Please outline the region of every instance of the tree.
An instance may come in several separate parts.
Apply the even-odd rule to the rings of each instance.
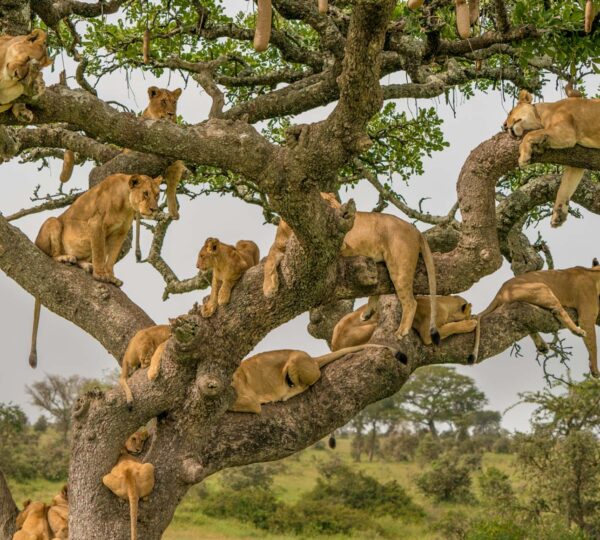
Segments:
[[[418,370],[413,376],[402,388],[396,397],[399,406],[403,408],[405,417],[416,425],[417,429],[422,426],[426,427],[434,438],[439,434],[435,423],[450,423],[464,430],[477,418],[474,414],[482,411],[487,399],[483,393],[477,388],[472,378],[456,373],[455,369],[441,366],[433,366]]]
[[[157,175],[179,158],[194,172],[186,187],[202,184],[205,193],[228,193],[263,207],[267,221],[281,216],[295,231],[281,266],[282,287],[274,299],[262,296],[262,270],[248,272],[235,287],[230,304],[206,320],[195,310],[174,319],[159,379],[151,383],[139,373],[130,379],[136,407],[129,413],[120,389],[84,393],[73,406],[70,472],[71,536],[88,540],[127,536],[128,518],[123,505],[103,487],[99,479],[114,465],[124,440],[142,424],[158,416],[156,435],[146,459],[156,466],[157,484],[149,500],[140,504],[140,538],[159,539],[172,517],[178,502],[193,484],[224,468],[280,458],[306,447],[351,419],[368,404],[396,393],[419,366],[448,362],[465,363],[473,336],[455,336],[436,348],[423,346],[415,335],[398,342],[392,334],[399,315],[395,296],[382,299],[377,337],[394,344],[410,360],[405,367],[386,349],[369,350],[327,368],[321,381],[302,396],[273,407],[277,414],[257,416],[225,413],[234,398],[229,381],[238,364],[270,330],[311,309],[311,333],[328,340],[334,325],[357,297],[394,292],[384,265],[362,258],[338,258],[343,236],[353,223],[354,207],[350,202],[338,212],[325,205],[318,194],[366,179],[381,192],[381,207],[391,203],[412,218],[433,226],[425,233],[435,254],[440,294],[460,292],[499,268],[505,257],[517,271],[542,267],[543,260],[521,231],[527,216],[555,197],[559,181],[556,175],[526,178],[516,170],[519,142],[502,133],[483,143],[467,158],[457,183],[457,204],[447,216],[434,216],[406,207],[389,178],[397,174],[407,179],[422,167],[421,156],[443,148],[436,111],[424,110],[411,119],[395,111],[389,100],[472,94],[502,85],[514,92],[512,84],[540,91],[548,72],[580,78],[596,66],[598,17],[589,35],[583,32],[583,11],[579,1],[493,0],[480,21],[480,34],[466,41],[457,37],[451,1],[427,2],[423,10],[411,11],[391,0],[332,1],[327,14],[318,14],[316,3],[308,0],[274,0],[276,22],[269,51],[259,56],[250,48],[254,24],[253,15],[229,16],[216,1],[177,0],[169,3],[120,0],[97,2],[12,0],[0,9],[2,31],[24,35],[33,23],[51,28],[52,48],[75,59],[77,89],[55,84],[30,103],[36,126],[26,128],[8,113],[1,116],[2,156],[7,159],[27,153],[28,159],[45,159],[66,148],[97,164],[89,176],[91,185],[113,171]],[[154,322],[120,290],[97,282],[80,270],[58,264],[35,248],[29,238],[0,215],[0,269],[51,310],[82,328],[119,360],[134,333]],[[93,80],[117,70],[178,71],[201,86],[214,101],[209,120],[196,125],[148,122],[119,110],[95,94]],[[557,331],[560,323],[546,310],[518,304],[501,309],[482,327],[481,359],[492,357],[533,331]],[[181,281],[160,254],[169,219],[157,222],[149,261],[166,280],[165,295],[208,286],[205,274]],[[542,150],[533,161],[599,169],[600,151],[578,148],[561,151]],[[598,185],[586,177],[572,200],[599,213]],[[292,116],[334,103],[312,124],[295,124]],[[142,36],[148,24],[152,42],[148,64],[142,62]],[[74,198],[60,196],[31,211],[68,205]],[[416,293],[427,293],[425,273],[420,269],[414,285]],[[380,82],[383,77],[405,71],[411,82]],[[0,524],[14,516],[13,505],[1,506]],[[6,499],[6,487],[0,484],[0,499]],[[496,209],[497,190],[505,197]],[[254,125],[262,120],[267,126],[262,132]],[[105,17],[118,11],[118,21]],[[462,221],[453,219],[458,207]]]
[[[63,439],[66,443],[71,425],[71,409],[81,391],[89,385],[90,381],[78,376],[65,377],[50,374],[46,376],[45,380],[35,382],[30,386],[26,386],[26,392],[30,395],[32,404],[46,412],[54,419],[54,423],[59,432],[62,433]]]

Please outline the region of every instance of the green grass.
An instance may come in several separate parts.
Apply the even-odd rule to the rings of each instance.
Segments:
[[[335,456],[381,481],[396,480],[426,512],[428,517],[420,523],[409,523],[387,517],[381,517],[374,520],[385,530],[386,537],[406,540],[436,540],[440,537],[428,529],[427,525],[450,510],[473,510],[467,505],[445,503],[435,504],[417,490],[415,480],[423,471],[423,467],[414,462],[402,462],[362,461],[356,464],[350,456],[350,439],[339,439],[336,450],[316,450],[312,448],[283,460],[284,470],[275,476],[273,488],[278,500],[290,504],[295,503],[302,494],[314,488],[319,474],[316,465]],[[199,511],[198,494],[193,487],[177,510],[173,521],[163,536],[164,540],[195,540],[200,538],[204,540],[239,539],[298,540],[295,535],[274,535],[234,519],[220,520],[206,516]],[[36,480],[24,483],[8,481],[14,497],[19,504],[26,499],[49,501],[61,490],[62,483]],[[516,476],[514,455],[488,453],[483,456],[482,470],[493,466],[508,474],[517,493],[523,488],[522,480]],[[205,482],[209,490],[218,489],[220,475],[216,474]],[[376,539],[375,532],[358,533],[350,538]],[[321,537],[328,540],[341,540],[348,535]],[[477,493],[477,472],[473,476],[473,491]],[[315,540],[320,537],[310,536]]]

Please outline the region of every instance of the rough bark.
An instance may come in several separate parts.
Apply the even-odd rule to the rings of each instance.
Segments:
[[[3,473],[0,469],[0,540],[10,540],[15,532],[15,521],[18,513],[18,509],[13,499],[7,484]]]
[[[0,6],[0,34],[19,35],[29,34],[31,22],[31,10],[29,0],[4,0]]]

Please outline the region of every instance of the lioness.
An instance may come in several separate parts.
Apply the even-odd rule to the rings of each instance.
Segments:
[[[575,334],[582,337],[588,350],[590,371],[594,377],[598,377],[596,336],[595,325],[599,310],[600,280],[600,266],[595,258],[591,269],[578,266],[562,270],[549,270],[524,273],[505,282],[488,307],[478,315],[473,361],[477,361],[480,341],[481,320],[502,305],[517,302],[526,302],[550,310],[560,322]],[[531,336],[539,351],[547,348],[538,333]],[[579,326],[574,323],[564,307],[577,309]]]
[[[154,466],[149,463],[142,463],[140,459],[131,454],[140,454],[148,435],[147,430],[143,429],[133,434],[126,442],[119,459],[109,474],[103,477],[103,484],[119,497],[129,501],[131,525],[131,540],[137,540],[138,503],[140,498],[147,497],[152,491],[154,487]]]
[[[341,348],[366,343],[371,337],[378,323],[378,314],[376,310],[377,297],[371,297],[368,303],[342,318],[334,328],[331,346],[333,352]],[[471,332],[476,329],[477,321],[471,318],[471,304],[461,297],[455,296],[437,296],[437,304],[436,325],[442,340],[452,335]],[[412,326],[418,333],[424,344],[431,345],[432,341],[429,331],[431,303],[430,296],[416,296],[417,306]]]
[[[525,90],[520,90],[518,104],[509,114],[502,127],[516,137],[523,137],[520,147],[519,166],[524,167],[530,162],[534,145],[543,145],[554,149],[571,148],[578,144],[588,148],[600,148],[600,100],[577,97],[567,98],[554,103],[532,103],[533,96]],[[579,184],[584,173],[584,169],[566,166],[565,168],[554,206],[551,222],[552,227],[559,227],[567,218],[569,201]]]
[[[101,182],[82,195],[60,216],[47,219],[40,229],[35,243],[38,248],[58,262],[75,264],[92,273],[95,279],[119,286],[123,283],[114,276],[113,268],[132,223],[135,211],[150,217],[158,208],[157,202],[161,177],[155,179],[142,175],[113,174],[107,177]],[[37,365],[36,339],[41,305],[37,296],[35,301],[32,345],[29,361],[32,368]]]
[[[48,506],[41,502],[32,502],[28,500],[23,503],[24,508],[18,515],[16,519],[17,532],[13,536],[13,540],[51,540],[52,537],[47,518]]]
[[[42,29],[35,29],[30,34],[21,36],[12,36],[8,35],[0,36],[0,113],[11,109],[17,119],[29,122],[33,121],[33,114],[22,103],[14,104],[15,100],[25,93],[39,94],[43,89],[43,81],[40,74],[41,69],[52,64],[52,60],[48,57],[46,45],[47,35]]]
[[[287,400],[303,392],[318,381],[321,375],[321,367],[348,354],[360,351],[369,347],[385,347],[382,345],[364,344],[358,346],[346,348],[314,358],[302,351],[294,350],[279,350],[260,353],[242,362],[233,375],[232,385],[235,389],[237,396],[236,400],[229,410],[235,412],[261,413],[261,404]]]
[[[204,271],[212,268],[212,281],[210,299],[201,307],[201,315],[206,318],[213,315],[217,307],[229,303],[232,289],[246,271],[249,268],[258,264],[260,257],[258,246],[253,241],[241,240],[236,243],[235,247],[221,242],[215,238],[208,238],[199,252],[196,267]]]
[[[434,299],[431,305],[430,333],[434,342],[439,344],[439,334],[435,326],[436,314],[436,277],[432,255],[426,240],[416,227],[392,215],[381,213],[362,212],[356,211],[354,219],[354,225],[344,238],[341,250],[341,256],[363,256],[371,258],[377,262],[384,261],[402,307],[402,319],[396,334],[400,338],[406,336],[410,331],[417,306],[413,293],[413,282],[419,254],[422,254],[427,271],[430,293]],[[270,250],[264,265],[263,293],[269,298],[277,292],[279,285],[277,269],[285,253],[287,242],[294,231],[281,219],[277,229],[275,241]],[[341,206],[333,194],[321,193],[322,197],[335,209]]]
[[[132,337],[128,345],[122,360],[121,373],[119,381],[126,395],[127,403],[130,409],[133,404],[133,397],[127,382],[128,375],[139,367],[144,368],[148,368],[153,355],[159,345],[169,339],[171,334],[169,325],[156,325],[139,331]]]
[[[68,540],[68,489],[67,485],[64,485],[60,493],[52,499],[52,504],[48,510],[48,522],[53,535],[54,540]]]

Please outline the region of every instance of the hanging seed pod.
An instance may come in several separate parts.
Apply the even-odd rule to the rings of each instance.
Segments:
[[[470,20],[469,7],[467,4],[466,0],[455,0],[456,8],[456,17],[457,27],[459,35],[462,39],[468,39],[470,36]]]
[[[266,50],[269,43],[271,31],[272,7],[271,0],[258,0],[258,4],[254,40],[254,49],[258,52],[262,52]]]
[[[585,11],[584,29],[586,33],[591,33],[592,24],[594,16],[593,1],[591,0],[586,0]]]
[[[578,90],[574,88],[571,81],[569,81],[565,87],[565,92],[568,98],[582,98],[583,94]]]
[[[323,14],[327,13],[328,9],[328,0],[318,0],[318,9],[321,14]]]
[[[470,25],[472,26],[476,24],[478,22],[480,13],[480,4],[479,0],[469,0],[469,5]]]
[[[143,60],[144,64],[148,64],[150,60],[150,33],[149,29],[144,30],[143,39]]]
[[[424,2],[424,0],[408,0],[407,6],[408,4],[409,9],[417,9],[422,7]]]
[[[61,172],[59,177],[61,182],[64,183],[68,182],[71,178],[74,167],[74,154],[72,150],[68,149],[64,151],[63,158],[63,163]]]
[[[476,59],[475,62],[474,67],[477,72],[481,71],[482,67],[482,63],[483,64],[481,59]]]

